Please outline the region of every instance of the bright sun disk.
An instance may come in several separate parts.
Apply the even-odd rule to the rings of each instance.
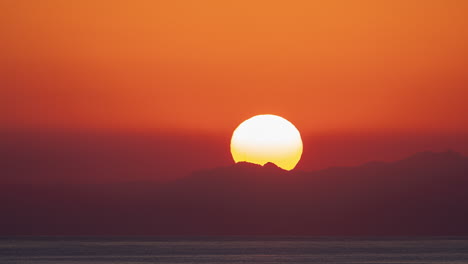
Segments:
[[[236,163],[243,161],[263,165],[269,161],[286,170],[291,170],[296,166],[300,159],[302,154],[303,148],[301,137],[299,132],[293,124],[284,118],[274,115],[266,114],[268,115],[257,115],[243,122],[234,130],[230,145],[233,158]]]

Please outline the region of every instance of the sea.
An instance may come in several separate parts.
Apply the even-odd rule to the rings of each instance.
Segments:
[[[119,264],[156,263],[166,264],[181,263],[227,263],[231,264],[250,263],[274,264],[279,263],[418,263],[468,263],[468,237],[400,238],[300,237],[0,237],[0,263],[4,264],[13,263],[69,264],[98,263],[102,264],[113,263]]]

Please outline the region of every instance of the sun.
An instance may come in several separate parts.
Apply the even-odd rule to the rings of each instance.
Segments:
[[[240,124],[234,131],[231,139],[231,143],[230,147],[233,158],[236,163],[243,161],[263,165],[268,162],[272,162],[281,168],[287,170],[292,170],[297,164],[301,157],[303,149],[302,139],[298,130],[291,122],[279,116],[267,114],[265,115],[258,115],[250,118]]]

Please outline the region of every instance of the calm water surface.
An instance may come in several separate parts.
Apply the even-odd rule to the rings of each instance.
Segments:
[[[468,238],[397,238],[385,239],[363,238],[315,238],[293,237],[222,237],[206,238],[180,237],[172,238],[86,237],[67,238],[63,237],[42,237],[38,238],[26,237],[15,238],[2,237],[0,241],[0,263],[33,263],[54,264],[61,263],[65,264],[78,263],[125,263],[129,264],[146,263],[266,263],[270,264],[281,263],[468,263]]]

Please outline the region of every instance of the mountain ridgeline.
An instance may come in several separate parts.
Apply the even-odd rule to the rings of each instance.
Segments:
[[[195,172],[187,177],[161,184],[143,183],[96,185],[3,185],[0,197],[0,212],[1,216],[0,235],[302,235],[339,236],[347,235],[364,236],[454,235],[468,235],[468,159],[455,152],[427,152],[419,153],[406,159],[390,163],[374,162],[357,167],[337,167],[313,172],[285,171],[270,163],[263,166],[247,163],[238,163],[231,166]]]

